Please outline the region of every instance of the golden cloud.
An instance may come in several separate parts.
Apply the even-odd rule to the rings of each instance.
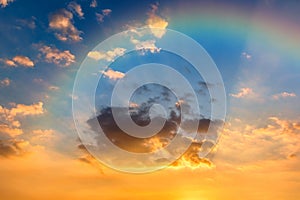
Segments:
[[[146,22],[148,26],[151,30],[154,36],[158,37],[156,38],[160,38],[165,34],[165,30],[168,25],[168,23],[167,21],[156,14],[158,9],[158,4],[152,5],[151,4],[151,9],[149,13],[148,11],[148,18]]]
[[[33,61],[29,60],[31,59],[25,56],[23,56],[17,55],[19,56],[15,56],[13,59],[14,63],[18,63],[16,64],[21,65],[27,67],[33,67],[34,65]],[[10,66],[12,66],[11,64]]]
[[[58,39],[62,41],[66,41],[77,42],[82,40],[82,38],[80,36],[81,32],[75,27],[72,20],[73,20],[73,14],[70,12],[64,9],[62,9],[54,13],[49,16],[49,28],[55,31],[56,32],[55,35],[57,38]]]
[[[295,93],[283,92],[278,94],[273,95],[273,99],[278,100],[281,98],[283,98],[296,97],[297,95]]]
[[[67,67],[74,63],[75,61],[75,55],[72,54],[69,50],[61,51],[54,47],[44,45],[40,47],[39,50],[42,54],[43,55],[46,62],[49,63],[53,63],[59,66],[63,67]]]
[[[252,88],[244,87],[246,88],[241,88],[239,92],[235,94],[229,94],[233,97],[238,98],[244,98],[248,96],[250,96],[254,94],[254,92]]]

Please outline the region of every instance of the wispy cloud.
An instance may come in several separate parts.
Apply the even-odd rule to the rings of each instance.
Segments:
[[[108,62],[113,61],[116,57],[124,55],[124,54],[126,50],[127,49],[121,48],[116,48],[110,51],[104,52],[96,51],[92,51],[88,53],[88,57],[89,57],[95,60],[103,60],[101,59],[108,61]]]
[[[55,31],[55,35],[57,38],[58,39],[62,41],[78,42],[83,39],[82,38],[80,35],[82,33],[74,26],[73,21],[73,14],[65,9],[62,9],[54,13],[50,14],[49,19],[49,28],[54,31]]]
[[[254,92],[252,88],[244,87],[246,88],[241,88],[238,93],[234,94],[230,94],[230,96],[237,98],[243,98],[248,97],[254,94]]]
[[[38,45],[39,47],[39,51],[41,52],[41,56],[43,56],[45,60],[45,62],[49,63],[53,63],[61,67],[68,67],[75,62],[75,55],[74,55],[68,50],[61,51],[55,47],[52,47],[44,45]]]
[[[99,23],[105,22],[104,21],[104,19],[105,17],[110,15],[112,11],[111,9],[104,9],[100,12],[102,13],[96,13],[96,18]]]
[[[242,52],[241,56],[242,54],[242,58],[243,57],[247,59],[247,60],[251,60],[252,56],[248,53],[246,52]]]
[[[82,19],[84,18],[84,14],[80,5],[73,1],[68,4],[68,9],[74,13],[80,18]]]
[[[98,6],[97,0],[92,0],[90,4],[91,5],[89,6],[94,8]]]
[[[272,96],[273,99],[278,100],[282,98],[287,98],[294,97],[298,96],[294,93],[284,92],[280,93],[279,93]]]

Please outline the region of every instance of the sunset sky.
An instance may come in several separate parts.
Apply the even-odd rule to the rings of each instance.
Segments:
[[[0,188],[0,199],[183,199],[187,200],[228,199],[290,199],[300,199],[300,12],[300,2],[296,0],[285,1],[281,0],[228,1],[214,0],[205,1],[199,0],[80,0],[68,1],[0,0]],[[82,105],[82,115],[77,115],[92,131],[93,115],[85,116],[83,110],[96,109],[99,118],[106,126],[108,139],[123,149],[134,152],[145,152],[166,146],[161,140],[133,140],[129,137],[119,137],[111,118],[109,109],[104,109],[110,101],[113,87],[131,69],[136,65],[154,61],[156,59],[178,70],[190,81],[200,103],[203,119],[199,123],[198,133],[205,129],[207,120],[215,127],[221,121],[226,123],[218,130],[219,137],[211,136],[212,143],[217,143],[206,158],[200,156],[202,143],[194,139],[191,147],[175,162],[163,169],[149,173],[141,174],[124,173],[109,167],[91,155],[78,133],[79,125],[74,123],[72,108],[88,88],[90,79],[104,75],[95,90],[95,109],[88,104]],[[190,63],[178,57],[168,58],[169,54],[160,49],[155,42],[167,35],[168,29],[183,33],[201,45],[216,65],[222,77],[226,94],[226,119],[217,115],[209,119],[211,112],[209,103],[218,105],[220,99],[209,99],[207,92],[212,86],[190,68]],[[170,112],[185,106],[185,102],[177,99],[163,88],[153,85],[147,88],[140,88],[132,98],[131,109],[142,108],[143,101],[149,104],[151,95],[162,95],[165,99],[155,98],[151,102],[160,103],[169,109],[170,117],[161,134],[173,129],[172,123],[177,120]],[[128,30],[137,35],[140,27],[149,28],[154,39],[145,41],[132,36],[130,40],[137,53],[125,54],[127,49],[121,46],[103,52],[97,45],[113,35]],[[91,74],[85,83],[80,85],[81,91],[73,93],[74,82],[81,66],[98,65],[101,61],[114,63],[105,69],[99,68],[96,74]],[[163,80],[168,79],[163,70],[155,69],[152,73]],[[127,160],[121,156],[107,153],[106,158],[117,157],[121,164]],[[143,122],[138,112],[136,121]],[[146,76],[136,78],[144,80]]]

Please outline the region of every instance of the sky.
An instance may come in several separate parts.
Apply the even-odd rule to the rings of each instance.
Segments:
[[[64,1],[60,0],[44,1],[0,0],[0,178],[0,194],[2,199],[172,199],[300,199],[300,173],[300,107],[299,102],[300,86],[300,3],[296,0],[287,1],[271,0],[242,1],[200,0],[121,1],[113,0],[84,0]],[[155,137],[146,138],[148,133],[146,129],[150,118],[159,123],[162,118],[165,123]],[[159,152],[151,157],[139,158],[138,162],[129,154],[111,151],[102,142],[136,154]],[[165,43],[183,53],[187,56],[178,56],[162,47]],[[176,137],[186,149],[172,149],[171,142]],[[204,63],[199,74],[189,57]],[[126,111],[132,114],[130,119],[143,128],[127,124]],[[137,139],[128,134],[124,129],[143,135]],[[201,47],[189,48],[190,41],[197,42]],[[126,92],[137,89],[130,98],[124,98]],[[141,65],[145,67],[140,74],[133,69]],[[166,157],[166,152],[159,149],[169,148],[172,157]],[[105,133],[99,137],[99,124]],[[114,111],[120,116],[120,121],[113,117]],[[113,91],[116,86],[120,87],[115,97]],[[154,81],[171,87],[150,83]],[[141,163],[151,167],[140,168]],[[123,129],[117,126],[125,122]],[[139,170],[148,173],[135,174]],[[134,81],[126,85],[129,78]],[[180,34],[185,40],[178,40]],[[155,61],[163,65],[154,65]]]

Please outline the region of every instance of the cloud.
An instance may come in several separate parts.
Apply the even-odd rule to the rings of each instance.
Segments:
[[[13,2],[15,0],[0,0],[0,4],[2,8],[6,7],[9,3]]]
[[[0,80],[0,87],[6,87],[10,85],[11,84],[11,80],[8,78],[4,78],[6,79]]]
[[[11,60],[7,59],[3,61],[6,65],[12,67],[16,67],[17,66],[15,62]]]
[[[10,110],[9,114],[12,116],[24,116],[35,115],[39,115],[44,114],[45,111],[43,107],[43,102],[39,102],[34,104],[28,105],[22,104],[18,104]]]
[[[158,37],[156,38],[160,38],[165,34],[165,30],[168,25],[168,22],[164,19],[157,15],[158,8],[158,4],[153,4],[151,5],[151,9],[148,13],[148,18],[146,22],[146,23],[151,30],[154,36]]]
[[[52,129],[37,129],[32,131],[33,136],[30,139],[31,142],[40,144],[41,142],[45,142],[49,143],[50,140],[54,140],[53,139],[55,136],[55,131]]]
[[[283,92],[282,93],[276,94],[272,96],[273,99],[278,100],[281,98],[283,98],[296,97],[297,95],[295,93]]]
[[[14,63],[25,67],[30,67],[30,68],[34,67],[34,65],[33,61],[29,60],[31,59],[25,56],[17,55],[19,56],[16,56],[12,59]],[[9,61],[7,62],[11,65],[9,66],[14,66],[14,64]]]
[[[222,136],[218,144],[218,148],[215,159],[224,164],[232,165],[235,169],[241,166],[251,166],[261,162],[272,161],[280,161],[290,159],[291,154],[298,155],[300,152],[299,146],[300,138],[300,132],[299,121],[283,119],[276,117],[270,117],[266,120],[260,119],[263,123],[259,125],[251,124],[247,123],[247,121],[228,121],[222,132]]]
[[[125,75],[124,73],[117,71],[115,71],[111,69],[110,69],[106,71],[102,71],[102,74],[112,80],[115,80],[123,78]]]
[[[23,130],[19,128],[10,127],[9,125],[5,124],[1,124],[1,121],[0,124],[0,132],[2,136],[3,134],[12,138],[16,138],[15,137],[23,134]]]
[[[90,4],[91,5],[89,6],[94,8],[98,6],[97,1],[98,0],[92,0]]]
[[[40,46],[39,50],[42,54],[44,58],[47,63],[53,63],[61,67],[67,67],[74,63],[75,63],[75,55],[74,55],[68,50],[61,51],[56,48],[57,47],[52,47],[44,45],[42,46]]]
[[[10,139],[8,140],[0,140],[0,156],[8,158],[8,157],[15,156],[22,156],[27,153],[25,149],[29,146],[29,142],[22,140]]]
[[[56,91],[60,89],[60,88],[56,86],[51,85],[47,87],[49,88],[48,89],[52,91]]]
[[[253,95],[254,93],[252,88],[247,88],[248,87],[244,88],[241,88],[239,92],[235,94],[229,94],[233,97],[238,98],[243,98]]]
[[[107,16],[109,16],[112,11],[111,9],[104,9],[100,12],[102,13],[96,13],[96,18],[98,22],[99,23],[100,23],[104,22],[104,18]]]
[[[98,61],[99,60],[105,60],[109,62],[113,61],[116,57],[124,55],[124,54],[126,50],[127,49],[121,48],[115,48],[114,50],[105,52],[93,51],[89,52],[87,56],[93,59]]]
[[[157,42],[154,40],[139,41],[139,40],[132,38],[131,37],[131,41],[135,46],[136,50],[143,51],[141,52],[150,51],[151,53],[155,53],[160,52],[161,48],[158,48],[155,43]]]
[[[68,9],[74,13],[81,19],[85,18],[84,17],[84,12],[83,14],[82,9],[80,5],[73,1],[68,4]]]
[[[253,57],[251,55],[245,52],[243,52],[242,55],[242,57],[247,58],[245,59],[249,60]]]
[[[27,27],[31,29],[35,29],[36,27],[36,22],[35,24],[36,18],[34,17],[29,18],[31,19],[17,19],[17,22],[19,26],[16,28]],[[20,26],[22,27],[19,27]]]
[[[64,41],[78,42],[82,40],[82,37],[80,36],[81,32],[75,27],[72,20],[73,20],[73,14],[70,12],[64,9],[62,9],[52,14],[50,14],[49,19],[49,28],[55,31],[55,35],[59,40]]]

